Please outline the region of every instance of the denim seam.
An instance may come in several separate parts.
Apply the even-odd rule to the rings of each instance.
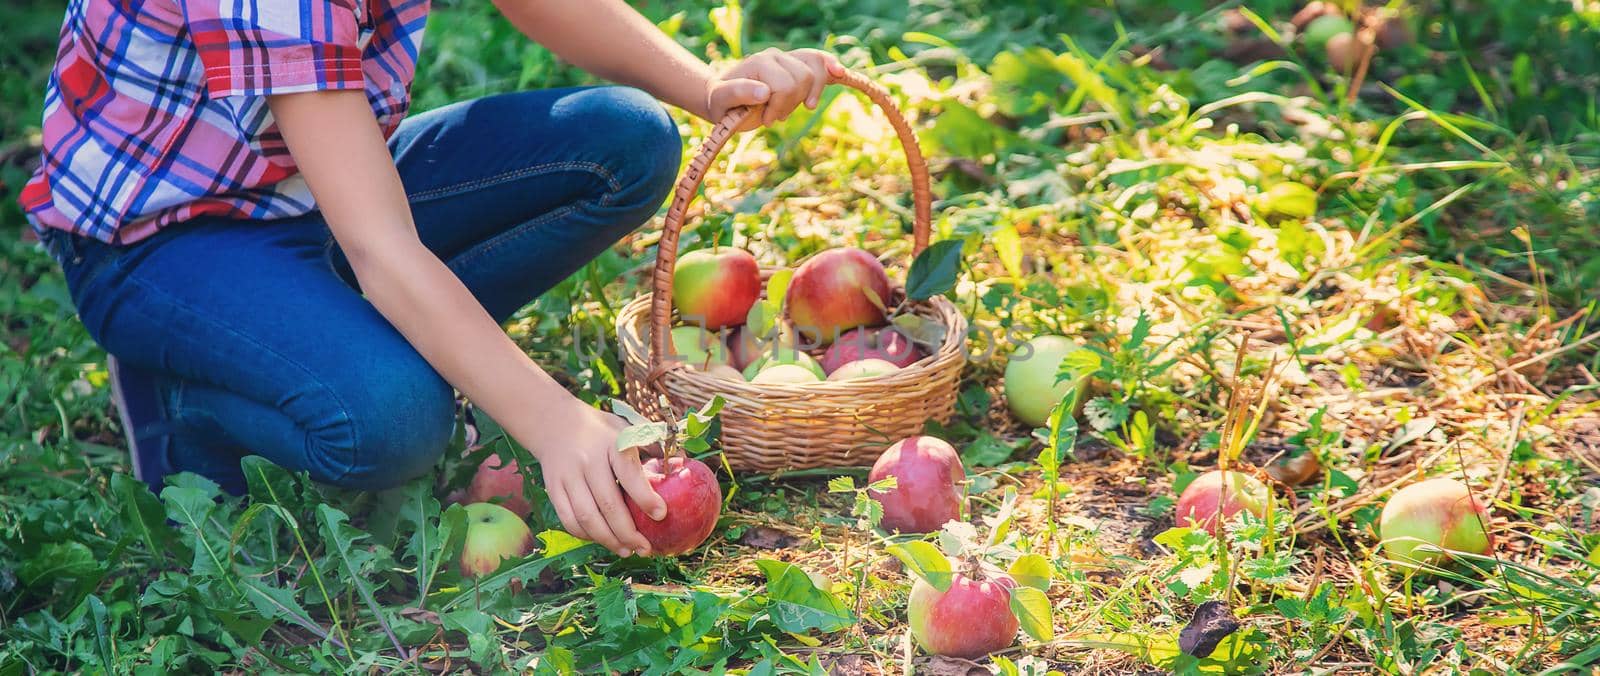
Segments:
[[[602,179],[613,192],[619,192],[622,188],[621,184],[604,166],[597,163],[578,161],[563,161],[534,165],[492,176],[423,191],[408,196],[409,202],[422,202],[494,186],[515,180],[557,171],[579,169],[589,171]]]
[[[482,256],[492,253],[507,243],[520,237],[559,217],[564,217],[585,204],[584,201],[564,206],[536,217],[476,244],[452,257],[447,265],[453,267],[457,265],[466,265]],[[594,202],[600,206],[609,206],[620,191],[619,185],[607,175],[596,164],[588,168],[601,176],[609,185],[617,186]]]
[[[348,406],[335,389],[329,386],[308,368],[271,347],[267,344],[222,322],[206,317],[187,303],[158,287],[131,275],[126,280],[148,293],[163,297],[176,308],[188,313],[200,321],[211,324],[223,332],[233,336],[249,344],[260,351],[271,355],[305,374],[309,381],[326,392],[339,408],[340,413],[347,423],[351,421]],[[346,478],[358,463],[357,454],[360,448],[359,430],[355,424],[347,424],[348,432],[351,438],[351,461],[341,474],[332,481],[336,483]]]

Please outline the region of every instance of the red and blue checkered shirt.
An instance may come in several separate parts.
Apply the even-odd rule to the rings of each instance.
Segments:
[[[65,18],[55,68],[49,81],[43,120],[43,163],[21,193],[20,202],[35,226],[61,229],[114,244],[137,242],[167,225],[204,215],[257,219],[293,217],[314,209],[313,200],[286,148],[266,104],[266,95],[329,89],[364,89],[386,137],[393,132],[409,108],[409,92],[429,7],[429,0],[70,0]]]

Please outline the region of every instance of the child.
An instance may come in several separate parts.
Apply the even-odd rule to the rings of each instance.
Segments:
[[[438,460],[453,430],[453,390],[459,390],[537,456],[551,500],[567,530],[625,555],[650,553],[624,505],[622,489],[658,519],[666,508],[642,475],[638,451],[614,451],[621,420],[576,400],[522,353],[502,331],[499,323],[652,216],[673,184],[682,149],[675,125],[651,95],[711,121],[740,105],[756,108],[749,127],[784,119],[802,102],[814,108],[823,85],[844,73],[835,58],[817,50],[765,51],[716,74],[620,0],[499,0],[498,7],[521,32],[589,73],[630,85],[518,92],[458,103],[402,121],[428,10],[428,0],[70,0],[43,116],[43,164],[20,198],[44,244],[61,264],[87,331],[110,352],[113,393],[127,431],[136,475],[157,489],[167,474],[191,470],[242,492],[241,456],[251,452],[330,484],[361,489],[390,487],[426,472]]]

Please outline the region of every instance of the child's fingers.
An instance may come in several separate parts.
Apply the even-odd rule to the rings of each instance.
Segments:
[[[564,528],[575,537],[585,540],[592,540],[581,526],[577,520],[564,487],[559,482],[550,482],[547,492],[561,522]]]
[[[616,478],[628,495],[649,517],[658,521],[666,517],[666,503],[653,489],[643,471],[637,449],[612,454],[612,467]]]
[[[786,119],[792,112],[809,99],[816,86],[816,82],[822,75],[808,63],[788,53],[780,53],[774,56],[776,63],[785,70],[793,82],[784,97],[784,106],[778,119]]]
[[[605,527],[618,545],[611,548],[623,557],[636,553],[646,555],[649,551],[649,541],[638,531],[619,489],[612,469],[609,465],[589,471],[586,476],[591,495],[602,517],[606,521]]]
[[[631,549],[623,544],[612,531],[602,511],[582,476],[577,479],[580,485],[572,486],[568,491],[577,520],[583,529],[589,533],[591,540],[622,556],[631,555]]]

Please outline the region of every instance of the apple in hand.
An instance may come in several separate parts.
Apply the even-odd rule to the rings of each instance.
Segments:
[[[668,358],[680,360],[691,368],[698,370],[705,370],[714,365],[728,363],[727,349],[718,335],[695,326],[680,326],[672,329],[670,333],[674,356]]]
[[[820,362],[824,370],[830,374],[845,364],[864,359],[880,359],[901,368],[908,366],[922,357],[921,352],[905,334],[896,327],[891,326],[878,329],[855,329],[842,334],[825,352]]]
[[[746,251],[730,247],[694,250],[678,258],[673,275],[673,301],[685,323],[711,330],[716,330],[743,323],[750,308],[759,298],[762,286],[759,267],[753,255]]]
[[[885,491],[869,490],[869,496],[879,502],[884,510],[880,526],[886,530],[907,533],[925,533],[939,530],[947,521],[961,519],[964,504],[963,487],[965,472],[959,456],[953,447],[945,441],[931,436],[918,435],[906,438],[892,445],[879,456],[869,473],[869,484],[893,476],[896,480],[896,488]]]
[[[1004,394],[1009,408],[1018,419],[1032,427],[1046,426],[1050,415],[1063,398],[1088,374],[1080,374],[1057,381],[1057,374],[1063,360],[1070,354],[1082,348],[1070,339],[1056,335],[1044,335],[1033,338],[1012,353],[1004,371]]]
[[[1176,507],[1176,521],[1179,526],[1191,526],[1216,535],[1225,523],[1241,511],[1246,511],[1260,518],[1264,517],[1271,504],[1272,495],[1270,489],[1255,477],[1241,472],[1214,470],[1200,475],[1190,482],[1179,497]]]
[[[1384,507],[1379,520],[1379,534],[1388,557],[1408,568],[1421,564],[1439,565],[1449,557],[1448,551],[1482,555],[1488,553],[1493,545],[1493,539],[1487,528],[1490,518],[1486,506],[1473,496],[1467,486],[1453,479],[1436,478],[1409,485],[1396,492]]]
[[[534,538],[530,528],[523,520],[506,508],[490,503],[474,503],[466,506],[467,520],[467,530],[460,560],[460,569],[463,576],[476,577],[495,572],[503,559],[527,555],[533,548]]]
[[[857,248],[837,248],[823,251],[813,256],[798,268],[788,286],[785,303],[790,320],[798,331],[810,337],[819,345],[831,343],[843,332],[856,327],[880,325],[886,321],[886,307],[891,301],[890,283],[882,264],[868,252]]]
[[[666,504],[666,516],[660,521],[654,520],[639,507],[630,496],[624,495],[625,501],[638,530],[650,543],[652,555],[673,556],[690,552],[705,541],[715,527],[721,508],[722,492],[715,476],[707,465],[701,461],[681,456],[667,458],[650,458],[643,463],[644,474],[651,486]]]
[[[524,481],[515,460],[506,460],[503,464],[499,455],[490,455],[479,466],[471,480],[465,493],[462,497],[462,501],[468,503],[489,503],[494,498],[503,498],[499,504],[514,513],[519,519],[526,519],[532,510],[524,491]]]
[[[931,654],[968,659],[975,659],[1012,646],[1021,623],[1010,607],[1010,594],[1017,584],[1008,575],[997,574],[985,580],[975,579],[962,573],[954,573],[949,589],[942,592],[920,577],[913,585],[908,602],[908,618],[912,636],[922,649]]]
[[[839,381],[880,376],[898,372],[901,368],[883,359],[867,358],[847,363],[832,371],[828,376],[827,381]]]

